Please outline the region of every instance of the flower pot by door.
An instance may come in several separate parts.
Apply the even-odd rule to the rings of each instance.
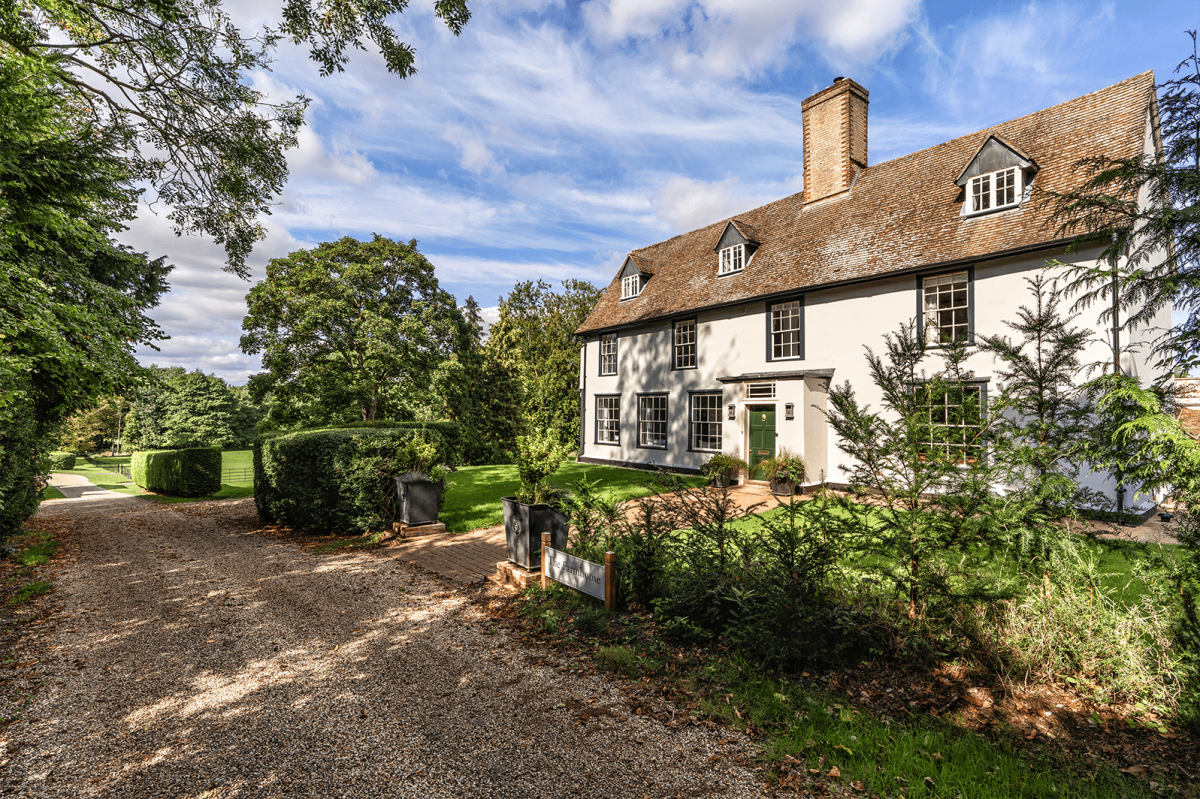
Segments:
[[[437,523],[444,487],[443,482],[434,482],[417,472],[411,472],[395,477],[398,497],[398,521],[409,526],[416,526]]]
[[[532,505],[519,502],[513,497],[502,497],[508,557],[510,561],[527,569],[540,568],[542,532],[551,532],[551,545],[556,549],[565,549],[567,543],[569,518],[560,510],[548,505]]]
[[[773,494],[784,496],[791,496],[797,492],[797,482],[785,476],[783,477],[773,477],[770,483],[770,489]]]

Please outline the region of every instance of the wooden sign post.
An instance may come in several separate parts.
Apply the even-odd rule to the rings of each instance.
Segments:
[[[616,578],[616,552],[606,552],[604,565],[596,564],[550,547],[550,532],[543,533],[541,563],[542,567],[541,582],[542,588],[546,589],[552,580],[604,601],[605,607],[610,610],[615,610],[617,603]]]

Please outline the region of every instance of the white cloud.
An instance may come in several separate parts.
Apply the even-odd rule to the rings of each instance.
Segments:
[[[681,176],[674,176],[665,181],[657,194],[655,211],[658,218],[667,223],[673,231],[689,231],[724,219],[780,198],[789,192],[777,183],[766,186],[745,187],[735,178],[710,183]],[[798,190],[798,186],[788,186],[791,191]]]
[[[584,6],[583,16],[591,35],[600,43],[619,44],[633,41],[665,57],[681,75],[699,73],[722,76],[751,76],[782,64],[791,47],[799,43],[813,44],[832,64],[865,65],[898,48],[908,27],[918,16],[920,0],[810,0],[798,4],[771,0],[593,0]]]

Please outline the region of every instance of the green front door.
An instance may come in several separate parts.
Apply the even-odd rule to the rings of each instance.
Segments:
[[[748,461],[753,470],[760,461],[775,456],[775,411],[774,406],[748,406],[747,410],[749,421],[749,456]]]

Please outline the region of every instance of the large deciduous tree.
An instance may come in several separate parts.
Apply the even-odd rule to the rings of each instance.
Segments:
[[[418,251],[415,239],[406,244],[377,235],[367,242],[348,237],[269,261],[266,278],[247,294],[248,313],[243,322],[242,350],[248,354],[261,354],[265,375],[252,384],[260,396],[270,391],[278,402],[297,403],[316,398],[316,406],[340,403],[366,422],[397,412],[384,406],[387,397],[406,397],[429,386],[439,366],[466,346],[466,328],[452,296],[439,287],[432,264]]]
[[[415,72],[413,47],[399,41],[387,16],[403,12],[408,0],[282,0],[282,23],[246,33],[236,27],[222,0],[125,0],[119,3],[78,0],[5,0],[0,3],[0,41],[5,49],[56,73],[64,97],[84,113],[90,126],[107,131],[120,145],[128,172],[148,182],[179,232],[207,234],[225,247],[230,271],[246,276],[245,258],[264,233],[259,221],[287,181],[286,149],[295,145],[308,98],[270,99],[249,80],[251,73],[270,69],[277,46],[284,40],[306,47],[324,75],[343,70],[350,52],[371,41],[384,57],[388,70],[404,79]],[[434,11],[456,35],[470,17],[465,0],[435,0]]]
[[[603,292],[589,283],[577,280],[562,281],[562,291],[555,291],[549,283],[539,280],[519,282],[507,297],[501,300],[498,321],[492,326],[486,347],[494,361],[514,376],[521,390],[521,420],[528,431],[550,431],[559,442],[568,445],[577,443],[580,423],[579,386],[580,350],[573,333],[589,314]]]

